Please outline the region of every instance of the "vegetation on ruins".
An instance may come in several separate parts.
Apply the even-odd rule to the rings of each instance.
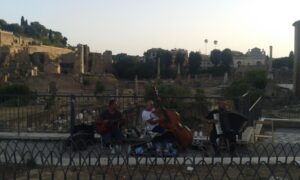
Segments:
[[[258,97],[264,95],[265,90],[267,83],[267,72],[262,70],[254,70],[256,71],[251,71],[247,72],[245,76],[242,79],[234,81],[232,83],[225,91],[225,95],[232,98],[235,98],[240,96],[247,92],[249,92],[251,102],[255,101]]]
[[[288,57],[283,57],[274,59],[272,65],[273,68],[276,69],[286,68],[290,70],[294,69],[293,68],[294,62],[294,53],[291,51]]]
[[[159,96],[163,98],[163,102],[162,100],[163,105],[169,108],[179,108],[182,104],[183,99],[177,97],[187,97],[191,95],[191,93],[189,89],[180,85],[173,83],[165,82],[161,81],[157,81],[154,83],[149,83],[145,88],[144,94],[145,98],[145,100],[150,100],[148,99],[156,100],[156,98],[155,93],[153,88],[154,86],[157,88],[159,95]]]
[[[21,24],[14,23],[10,24],[8,23],[4,20],[0,19],[0,29],[7,31],[13,32],[15,34],[20,36],[24,36],[33,38],[39,41],[45,45],[51,45],[59,47],[66,47],[67,45],[67,38],[63,36],[61,32],[55,31],[48,29],[44,26],[38,22],[34,22],[28,23],[28,19],[27,21],[22,15],[21,20]]]
[[[94,95],[95,93],[95,95],[100,94],[104,92],[105,88],[104,84],[100,81],[97,81],[95,87]]]
[[[5,105],[8,106],[18,106],[27,105],[31,100],[35,99],[34,93],[31,91],[29,87],[23,84],[15,84],[9,85],[5,84],[5,85],[0,86],[0,103]]]

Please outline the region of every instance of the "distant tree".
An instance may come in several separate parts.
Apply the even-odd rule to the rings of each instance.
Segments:
[[[25,20],[23,15],[21,18],[21,26],[24,26],[25,24]]]
[[[146,60],[146,62],[149,66],[149,72],[151,67],[152,68],[151,70],[153,73],[155,78],[157,71],[157,62],[159,58],[160,60],[160,70],[161,78],[172,78],[173,76],[173,72],[171,67],[172,63],[172,56],[170,51],[164,49],[158,48],[154,49],[156,50],[151,49],[147,50],[144,54],[144,56]],[[156,54],[156,56],[151,56],[151,52],[152,54],[154,50]]]
[[[178,65],[182,66],[185,60],[185,54],[181,51],[177,51],[175,59],[176,64],[180,64]]]
[[[170,52],[170,51],[162,49],[161,48],[157,55],[157,60],[160,59],[160,67],[161,77],[164,78],[170,78],[171,76],[171,72],[172,56]]]
[[[221,56],[222,61],[221,59],[222,63],[221,61],[222,65],[223,65],[228,68],[230,67],[230,66],[233,62],[233,58],[232,53],[230,49],[227,48],[223,50],[221,55],[222,57]]]
[[[67,40],[69,40],[65,37],[64,37],[61,42],[65,47],[67,44]]]
[[[49,30],[48,39],[51,41],[49,42],[53,42],[53,31],[51,29]]]
[[[0,28],[4,29],[5,31],[5,28],[7,25],[6,21],[5,21],[1,19],[0,20]]]
[[[289,70],[293,69],[294,63],[294,55],[292,51],[289,55],[289,57],[285,57],[277,58],[273,59],[272,63],[272,67],[275,69],[286,68],[291,69]]]
[[[127,56],[127,55],[120,60],[116,61],[113,65],[114,71],[116,76],[122,79],[134,79],[134,78],[137,73],[138,64],[138,60],[137,58],[132,56]]]
[[[191,51],[189,55],[189,70],[190,74],[194,77],[194,75],[198,73],[199,72],[202,59],[202,57],[200,53],[199,52],[195,52]]]
[[[289,58],[290,60],[294,60],[294,52],[292,50],[289,54]]]
[[[140,79],[151,79],[156,77],[156,66],[155,62],[147,61],[145,62],[141,62],[137,63],[136,73]]]
[[[4,20],[0,19],[0,28],[4,30],[13,32],[15,34],[23,36],[28,36],[40,41],[44,44],[49,45],[60,47],[66,47],[67,45],[67,38],[63,36],[60,32],[50,30],[45,27],[38,22],[33,22],[28,25],[28,22],[22,15],[21,20],[21,25],[17,24],[7,24]],[[48,35],[50,34],[51,36]]]
[[[16,34],[22,34],[23,32],[23,28],[17,24],[7,24],[5,28],[4,29],[4,30],[14,32]]]
[[[215,49],[211,51],[210,58],[211,62],[215,65],[213,66],[219,66],[217,65],[221,64],[222,58],[222,52],[220,50],[216,49]]]

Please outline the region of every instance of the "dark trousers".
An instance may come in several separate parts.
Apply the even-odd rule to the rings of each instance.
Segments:
[[[102,141],[105,146],[109,146],[110,145],[114,142],[118,143],[118,144],[122,143],[122,142],[124,138],[124,136],[119,128],[115,128],[113,129],[109,132],[104,134],[101,134],[102,138]]]
[[[216,154],[219,154],[220,152],[219,146],[217,142],[217,138],[224,137],[229,146],[229,149],[230,153],[234,153],[235,152],[236,142],[236,138],[234,133],[225,133],[221,135],[217,135],[217,132],[215,126],[214,126],[210,134],[210,141]]]
[[[165,129],[161,127],[158,125],[152,129],[152,132],[160,133],[161,134],[165,132]]]

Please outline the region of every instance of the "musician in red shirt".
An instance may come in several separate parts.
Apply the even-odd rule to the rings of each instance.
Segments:
[[[100,120],[97,122],[98,130],[102,137],[102,141],[105,146],[109,146],[114,142],[118,144],[121,144],[124,138],[124,136],[121,131],[120,127],[123,121],[122,115],[120,111],[118,110],[118,106],[117,101],[113,99],[114,100],[110,100],[108,105],[108,109],[102,112],[100,116]]]

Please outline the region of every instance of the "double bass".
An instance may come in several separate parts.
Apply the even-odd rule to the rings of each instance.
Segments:
[[[190,129],[186,126],[182,125],[181,121],[181,117],[179,113],[173,110],[166,109],[166,108],[162,106],[161,99],[158,94],[158,90],[154,86],[154,90],[158,103],[158,107],[154,112],[159,118],[159,124],[161,127],[166,129],[173,133],[180,146],[184,148],[192,144],[193,139],[193,135]]]

